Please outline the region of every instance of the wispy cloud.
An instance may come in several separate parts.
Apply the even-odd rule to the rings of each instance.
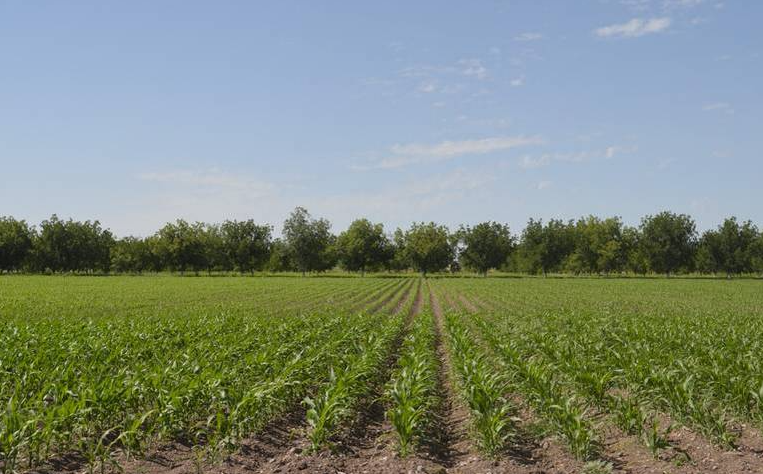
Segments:
[[[646,20],[639,18],[635,18],[625,23],[611,25],[598,28],[594,30],[594,34],[599,37],[605,38],[610,37],[633,38],[640,37],[649,34],[662,32],[671,26],[671,19],[667,17],[661,18],[654,18]]]
[[[510,85],[513,87],[519,87],[524,85],[525,81],[524,77],[517,77],[519,78],[515,78],[510,81]]]
[[[620,3],[625,6],[634,11],[643,11],[647,10],[651,8],[651,0],[620,0]]]
[[[688,9],[698,6],[704,2],[704,0],[621,0],[618,2],[632,11],[641,12],[661,8],[664,10],[679,9]]]
[[[544,36],[540,33],[536,32],[525,32],[514,37],[515,41],[525,42],[541,40]]]
[[[663,4],[663,8],[667,9],[676,8],[690,8],[695,7],[703,3],[703,0],[664,0]]]
[[[529,155],[526,155],[522,157],[519,163],[519,166],[524,169],[532,169],[542,167],[548,165],[551,161],[551,155],[546,154],[535,158]]]
[[[435,83],[430,81],[422,82],[419,86],[418,91],[424,93],[432,93],[437,91],[437,87]]]
[[[713,103],[709,103],[703,106],[702,109],[709,112],[715,111],[718,112],[723,112],[727,114],[732,114],[735,112],[733,108],[729,103],[725,102],[717,102]]]
[[[545,190],[549,188],[553,185],[553,182],[549,180],[543,180],[539,182],[538,182],[536,186],[536,189],[540,191]]]
[[[463,75],[476,77],[478,79],[484,79],[488,76],[488,72],[487,68],[483,65],[481,59],[463,59],[459,61],[459,65],[462,67],[461,71]]]
[[[443,161],[461,156],[480,155],[509,150],[515,148],[543,144],[543,139],[538,136],[516,136],[514,137],[496,137],[480,139],[453,141],[445,141],[435,144],[423,144],[417,143],[393,145],[390,149],[391,156],[373,162],[369,164],[353,165],[352,168],[358,170],[381,169],[394,169],[416,164]]]
[[[602,159],[611,159],[620,154],[634,153],[638,148],[634,146],[613,146],[597,150],[586,150],[577,152],[561,153],[547,153],[534,157],[530,155],[526,155],[521,158],[518,163],[519,167],[523,169],[532,169],[550,165],[553,162],[578,163],[582,163],[593,160]]]

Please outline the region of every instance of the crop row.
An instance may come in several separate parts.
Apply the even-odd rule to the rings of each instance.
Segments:
[[[46,314],[29,318],[25,323],[15,318],[3,319],[0,343],[0,464],[8,473],[20,465],[34,466],[59,453],[79,450],[92,464],[106,460],[116,445],[130,452],[142,452],[148,444],[163,439],[189,438],[214,450],[232,446],[329,380],[332,368],[341,366],[351,351],[359,352],[378,330],[380,320],[338,307],[333,312],[315,311],[290,318],[277,309],[279,299],[262,296],[263,306],[251,313],[242,307],[227,310],[214,299],[208,305],[202,300],[188,316],[140,313],[129,315],[76,318],[65,314],[59,318]]]

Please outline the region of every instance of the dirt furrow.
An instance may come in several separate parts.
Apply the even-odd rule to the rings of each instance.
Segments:
[[[380,384],[369,398],[360,404],[365,407],[357,412],[355,419],[350,422],[348,427],[334,439],[332,450],[311,454],[307,453],[309,445],[303,434],[306,428],[302,419],[297,427],[287,432],[293,440],[285,440],[261,446],[263,441],[257,440],[258,451],[267,453],[267,461],[258,463],[255,472],[274,473],[303,472],[333,474],[337,472],[355,473],[398,472],[405,472],[410,463],[396,457],[392,427],[385,419],[382,396],[383,382],[387,380],[389,372],[395,365],[403,339],[414,317],[419,314],[422,308],[421,284],[419,282],[413,304],[406,318],[404,328],[394,342],[383,373],[380,377]],[[402,309],[413,285],[411,284],[397,305]],[[222,472],[238,473],[238,471],[223,470]],[[208,472],[220,472],[220,469]]]
[[[444,398],[442,416],[443,446],[441,446],[441,461],[447,473],[464,473],[485,472],[518,474],[523,473],[562,472],[542,470],[533,452],[525,448],[531,438],[527,435],[523,440],[515,440],[519,444],[506,456],[494,460],[486,459],[477,449],[471,438],[470,414],[467,408],[460,400],[452,378],[454,374],[449,354],[445,344],[446,331],[443,310],[437,295],[430,287],[430,303],[434,314],[437,346],[438,354],[441,362],[440,383],[443,388]]]
[[[394,287],[394,291],[393,291],[373,304],[368,310],[371,313],[376,313],[385,308],[401,293],[406,294],[404,289],[408,282],[403,279],[398,285]]]
[[[400,298],[392,310],[393,315],[399,314],[403,309],[408,301],[412,288],[417,285],[413,282],[412,282],[406,286],[405,290]],[[419,296],[417,291],[417,295],[413,297]]]

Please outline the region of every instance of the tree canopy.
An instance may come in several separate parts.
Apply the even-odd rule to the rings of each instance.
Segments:
[[[370,269],[378,269],[391,258],[393,249],[390,241],[384,232],[383,224],[373,224],[367,219],[357,219],[351,223],[347,230],[341,233],[337,239],[337,246],[339,259],[345,269],[352,271],[358,271],[363,274]]]
[[[460,261],[464,267],[473,269],[484,276],[489,270],[499,268],[505,264],[514,244],[514,239],[511,234],[508,226],[491,221],[478,224],[473,227],[462,226],[457,233],[458,243],[463,246],[459,254]]]
[[[686,214],[675,214],[669,211],[665,211],[653,216],[646,216],[642,221],[641,227],[642,239],[642,245],[652,271],[669,275],[677,272],[682,269],[687,270],[691,269],[693,253],[696,243],[696,232],[694,220]]]
[[[454,261],[454,251],[449,239],[450,234],[447,227],[432,222],[428,223],[414,223],[406,233],[404,250],[407,260],[412,268],[424,274],[444,270]]]
[[[97,221],[62,220],[54,214],[35,227],[12,217],[0,217],[0,272],[138,273],[167,271],[178,272],[239,272],[244,273],[297,271],[303,274],[327,271],[339,267],[351,272],[386,271],[407,272],[472,271],[485,276],[490,269],[545,275],[558,272],[580,274],[662,273],[668,275],[690,272],[728,275],[763,274],[763,233],[751,222],[729,217],[718,226],[698,235],[693,219],[687,215],[664,212],[643,218],[639,226],[626,226],[619,217],[586,216],[574,221],[530,219],[517,240],[506,225],[491,221],[460,227],[452,233],[443,225],[419,222],[387,234],[382,224],[364,218],[355,220],[337,236],[333,234],[328,219],[314,219],[305,208],[297,207],[286,220],[281,237],[274,237],[272,227],[252,220],[227,220],[219,224],[179,220],[167,223],[151,236],[117,238]]]
[[[330,247],[334,239],[330,231],[330,223],[324,219],[313,219],[305,208],[297,207],[284,222],[283,229],[284,241],[294,265],[302,274],[312,271],[325,270],[333,257]]]

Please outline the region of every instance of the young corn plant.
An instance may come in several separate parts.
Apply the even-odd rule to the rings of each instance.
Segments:
[[[355,403],[370,391],[374,377],[381,372],[383,362],[390,349],[391,342],[402,326],[402,318],[391,316],[379,332],[371,334],[361,343],[357,344],[352,353],[346,360],[341,371],[332,370],[328,381],[316,396],[305,398],[303,402],[307,408],[306,417],[309,428],[308,436],[313,451],[317,451],[326,445],[339,426],[353,410]]]
[[[446,329],[448,333],[448,344],[453,361],[454,368],[460,381],[459,385],[462,396],[470,408],[474,428],[477,433],[480,447],[487,455],[494,456],[504,449],[513,435],[512,407],[504,396],[507,389],[507,380],[501,375],[495,372],[482,350],[475,344],[473,335],[461,322],[461,315],[449,314],[446,318]]]
[[[434,408],[438,401],[436,393],[437,387],[437,362],[435,352],[432,312],[425,312],[414,320],[412,331],[405,339],[402,346],[402,353],[385,393],[389,406],[386,415],[397,433],[400,456],[406,456],[412,452],[416,443],[422,439],[431,427]]]

